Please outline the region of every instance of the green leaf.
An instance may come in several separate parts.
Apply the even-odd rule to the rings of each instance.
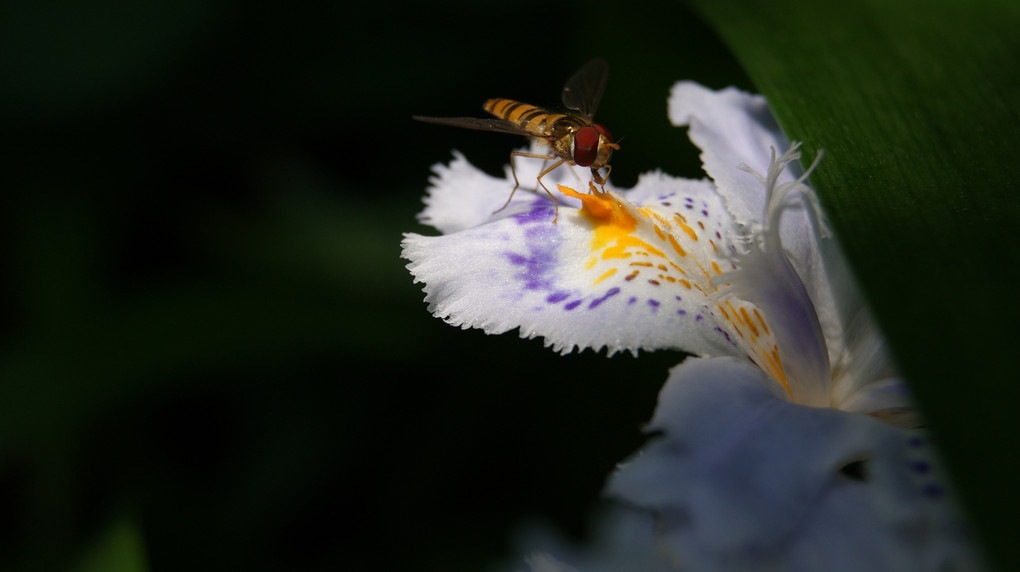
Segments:
[[[1007,570],[1020,568],[1012,527],[1020,508],[1014,481],[1018,463],[1015,408],[1020,396],[1013,358],[1018,349],[1016,281],[1020,250],[1015,246],[1020,217],[1020,161],[1016,156],[1020,135],[1020,84],[1016,68],[1020,57],[1020,3],[989,0],[971,2],[871,1],[850,3],[780,0],[767,3],[739,0],[691,0],[690,4],[719,32],[770,104],[789,138],[805,141],[806,158],[823,148],[827,154],[812,181],[885,331],[894,352],[945,455],[958,490],[995,563]]]

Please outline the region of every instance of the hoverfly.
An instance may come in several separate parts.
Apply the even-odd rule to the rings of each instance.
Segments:
[[[514,157],[522,157],[556,161],[538,175],[537,182],[554,201],[556,212],[554,224],[558,215],[558,201],[544,184],[542,178],[563,164],[590,167],[594,182],[604,187],[607,180],[598,171],[604,166],[607,170],[607,178],[612,168],[607,164],[612,152],[620,147],[612,141],[611,133],[602,125],[591,121],[600,102],[608,76],[608,63],[596,57],[587,63],[568,79],[562,92],[562,103],[571,112],[555,113],[518,101],[503,98],[489,99],[482,108],[493,115],[494,119],[464,117],[448,118],[413,116],[420,121],[479,130],[523,135],[549,147],[551,154],[540,154],[515,151],[510,154],[510,163],[515,185],[505,204],[494,212],[498,212],[508,205],[519,185],[514,165]]]

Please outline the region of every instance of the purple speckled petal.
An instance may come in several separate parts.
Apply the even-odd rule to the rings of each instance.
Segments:
[[[403,254],[416,281],[424,283],[429,310],[452,324],[480,328],[489,333],[502,333],[519,327],[522,337],[543,337],[556,351],[606,347],[609,353],[670,348],[701,354],[746,354],[732,342],[735,322],[710,300],[708,277],[727,264],[732,252],[733,226],[710,182],[677,179],[656,173],[643,176],[635,188],[621,196],[643,202],[626,207],[640,222],[636,229],[625,229],[605,239],[594,221],[576,207],[578,200],[565,198],[560,203],[558,223],[552,224],[553,205],[546,196],[524,193],[506,211],[487,218],[488,222],[441,237],[406,234]],[[687,199],[702,207],[685,215],[675,214],[673,209]],[[444,189],[432,189],[431,197],[447,195]],[[448,183],[442,175],[433,183],[440,187]]]

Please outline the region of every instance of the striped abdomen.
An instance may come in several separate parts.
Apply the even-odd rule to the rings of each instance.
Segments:
[[[510,99],[498,98],[488,100],[484,106],[485,111],[499,118],[517,125],[538,137],[561,136],[586,124],[580,116],[554,113],[532,105]]]

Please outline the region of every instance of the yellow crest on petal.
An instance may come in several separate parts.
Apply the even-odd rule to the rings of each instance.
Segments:
[[[603,192],[592,186],[589,193],[581,193],[560,184],[560,192],[581,202],[580,214],[594,225],[590,246],[593,256],[584,263],[585,270],[597,273],[591,285],[597,285],[621,274],[623,284],[642,282],[665,294],[670,291],[678,297],[690,295],[702,297],[705,310],[710,309],[725,336],[746,351],[749,358],[768,373],[789,392],[788,381],[766,318],[754,305],[737,299],[722,300],[715,294],[720,290],[716,285],[727,269],[733,269],[733,262],[725,256],[702,219],[652,205],[638,208],[610,192]]]

